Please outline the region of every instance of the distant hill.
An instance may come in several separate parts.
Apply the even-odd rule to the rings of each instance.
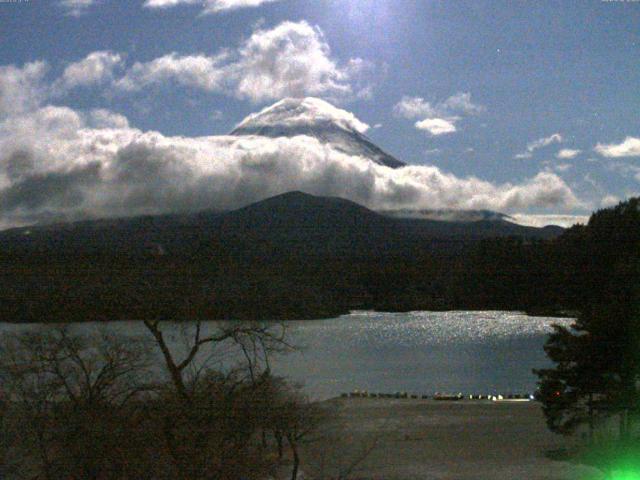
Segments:
[[[299,192],[290,192],[232,211],[101,220],[23,228],[0,232],[0,321],[34,322],[139,319],[147,318],[164,319],[289,319],[326,318],[357,309],[411,310],[453,308],[522,308],[520,283],[523,277],[512,270],[523,260],[523,247],[557,236],[559,230],[524,227],[499,218],[462,222],[451,222],[383,215],[348,200],[315,196]],[[500,284],[491,281],[501,271]]]
[[[314,196],[300,192],[289,192],[228,212],[207,211],[194,214],[151,216],[123,219],[100,220],[14,229],[0,233],[4,253],[15,252],[29,253],[106,254],[117,252],[130,256],[143,255],[153,251],[190,256],[204,254],[212,255],[229,254],[238,257],[254,258],[261,255],[280,256],[335,256],[402,255],[421,249],[428,243],[443,249],[462,241],[466,242],[492,237],[516,236],[526,238],[553,238],[563,231],[557,227],[538,228],[521,226],[508,221],[503,217],[473,221],[444,221],[380,214],[346,199]]]

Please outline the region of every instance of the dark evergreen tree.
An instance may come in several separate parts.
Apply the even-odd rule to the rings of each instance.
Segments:
[[[623,439],[629,437],[631,420],[640,414],[640,215],[638,199],[633,199],[614,208],[595,213],[586,228],[576,231],[570,243],[582,245],[575,253],[582,261],[579,283],[583,290],[580,294],[581,301],[579,318],[570,328],[556,327],[545,346],[546,353],[555,364],[554,368],[536,371],[540,379],[540,399],[551,431],[565,434],[573,432],[579,424],[589,423],[592,432],[595,417],[619,415],[620,421],[620,434]]]

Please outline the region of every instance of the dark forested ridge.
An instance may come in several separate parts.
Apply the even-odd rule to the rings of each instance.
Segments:
[[[500,309],[554,312],[578,310],[584,297],[598,287],[597,274],[615,264],[624,253],[639,248],[638,198],[594,214],[588,226],[578,226],[565,231],[556,227],[541,229],[519,226],[501,218],[471,222],[447,222],[384,216],[344,199],[317,197],[293,191],[235,211],[94,221],[0,232],[0,321],[72,321],[130,319],[246,319],[320,318],[344,313],[356,308],[399,311],[423,309]]]

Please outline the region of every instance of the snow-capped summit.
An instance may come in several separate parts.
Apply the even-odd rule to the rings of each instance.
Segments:
[[[346,130],[363,133],[370,129],[368,125],[358,119],[351,113],[338,108],[319,98],[308,97],[306,98],[286,98],[268,107],[257,113],[252,114],[247,117],[237,126],[235,130],[250,131],[266,127],[272,128],[277,127],[295,128],[304,126],[319,125],[328,122],[332,123]]]
[[[280,137],[291,137],[303,135],[312,137],[346,154],[365,157],[378,164],[394,168],[406,165],[375,145],[363,134],[369,129],[368,125],[349,112],[338,108],[323,100],[316,98],[309,97],[301,99],[290,98],[284,99],[261,111],[248,116],[230,133],[235,136],[248,135],[264,136],[273,138]]]

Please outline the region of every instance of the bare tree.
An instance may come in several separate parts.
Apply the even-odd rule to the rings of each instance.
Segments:
[[[153,336],[163,356],[168,373],[179,396],[185,400],[189,400],[191,393],[188,387],[189,380],[185,375],[197,365],[198,356],[206,349],[209,353],[224,344],[230,344],[238,348],[246,361],[245,365],[250,377],[254,382],[260,368],[269,369],[269,354],[287,352],[295,349],[284,340],[286,330],[283,323],[274,324],[256,323],[216,322],[213,332],[203,333],[203,323],[199,321],[193,325],[192,337],[185,356],[180,360],[176,360],[176,354],[171,348],[165,337],[161,322],[152,320],[145,320],[144,325]],[[200,372],[210,367],[205,361],[196,371]]]
[[[157,422],[162,424],[162,440],[180,478],[261,478],[275,466],[264,437],[266,426],[265,419],[263,378],[270,368],[268,356],[292,350],[285,340],[285,330],[283,324],[235,323],[228,322],[187,324],[188,328],[183,331],[186,342],[181,351],[168,338],[163,324],[156,321],[144,321],[146,328],[152,335],[162,355],[172,388],[164,391],[162,399],[164,407],[159,409]],[[224,367],[215,364],[216,351],[223,352],[221,356],[227,363]]]
[[[69,327],[43,328],[0,338],[0,423],[1,432],[0,461],[4,466],[3,476],[10,479],[51,480],[78,478],[93,480],[131,480],[141,478],[194,480],[217,479],[236,479],[259,480],[276,477],[282,468],[289,468],[291,480],[296,480],[305,460],[305,448],[318,440],[329,417],[324,404],[310,402],[299,387],[271,374],[269,356],[293,349],[285,340],[285,327],[277,324],[240,323],[190,324],[181,330],[184,344],[178,346],[170,328],[157,322],[144,322],[154,341],[99,333],[88,335],[75,334]],[[156,345],[163,361],[160,373],[154,367],[150,350]],[[353,468],[349,467],[335,478],[346,478]]]
[[[20,420],[13,430],[11,454],[21,456],[22,474],[36,478],[53,479],[72,476],[87,478],[100,478],[107,472],[126,464],[128,453],[121,450],[122,440],[131,438],[125,427],[133,417],[129,408],[136,396],[149,389],[143,381],[148,363],[148,357],[142,343],[133,338],[124,340],[102,333],[91,338],[71,334],[65,326],[39,329],[12,336],[5,335],[0,341],[0,379],[13,417]]]

